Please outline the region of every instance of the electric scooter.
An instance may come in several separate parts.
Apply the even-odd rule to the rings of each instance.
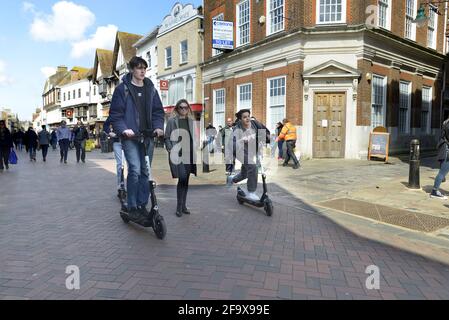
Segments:
[[[154,138],[156,134],[144,132],[137,136],[132,138],[126,138],[137,140],[142,144],[145,154],[145,159],[146,165],[149,175],[149,182],[150,197],[152,205],[149,215],[140,219],[133,219],[129,214],[127,208],[123,205],[126,201],[122,204],[122,208],[120,212],[120,215],[124,223],[132,222],[140,225],[146,228],[152,227],[157,237],[161,240],[165,238],[167,230],[164,218],[159,212],[159,208],[155,192],[156,186],[156,182],[152,180],[150,161],[147,151],[145,141],[146,137],[150,137]]]
[[[273,204],[271,199],[269,198],[268,193],[266,181],[266,174],[264,171],[263,166],[261,166],[261,172],[263,184],[263,193],[259,201],[254,201],[247,198],[247,195],[244,190],[240,187],[237,188],[237,200],[240,205],[244,205],[245,203],[258,208],[263,208],[267,216],[271,217],[273,214]],[[231,173],[227,173],[228,177],[232,174]]]

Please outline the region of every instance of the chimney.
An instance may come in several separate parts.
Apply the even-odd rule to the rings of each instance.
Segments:
[[[67,67],[65,66],[58,66],[57,69],[57,73],[66,72],[67,72]]]

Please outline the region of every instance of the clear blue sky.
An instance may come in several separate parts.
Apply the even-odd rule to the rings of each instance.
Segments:
[[[29,0],[24,1],[10,0],[3,0],[0,12],[0,107],[8,107],[18,114],[21,120],[31,120],[31,115],[37,107],[41,107],[41,96],[46,78],[42,69],[59,65],[92,67],[94,58],[91,47],[109,38],[115,26],[121,31],[145,35],[160,23],[177,1],[173,0],[75,0],[71,1]],[[202,4],[202,0],[179,1],[184,4],[191,3],[196,7]]]

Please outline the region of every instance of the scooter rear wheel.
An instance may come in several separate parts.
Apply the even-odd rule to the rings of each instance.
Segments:
[[[272,201],[268,199],[268,201],[267,199],[264,205],[264,209],[267,215],[267,216],[271,217],[273,214],[273,206]]]
[[[165,238],[167,231],[166,224],[164,219],[162,216],[158,215],[158,216],[154,218],[154,222],[153,229],[157,237],[161,240],[162,240]]]

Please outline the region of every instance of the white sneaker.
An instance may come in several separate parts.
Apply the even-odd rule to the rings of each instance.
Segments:
[[[247,193],[247,199],[251,200],[252,201],[260,201],[260,197],[254,192],[250,193]]]

